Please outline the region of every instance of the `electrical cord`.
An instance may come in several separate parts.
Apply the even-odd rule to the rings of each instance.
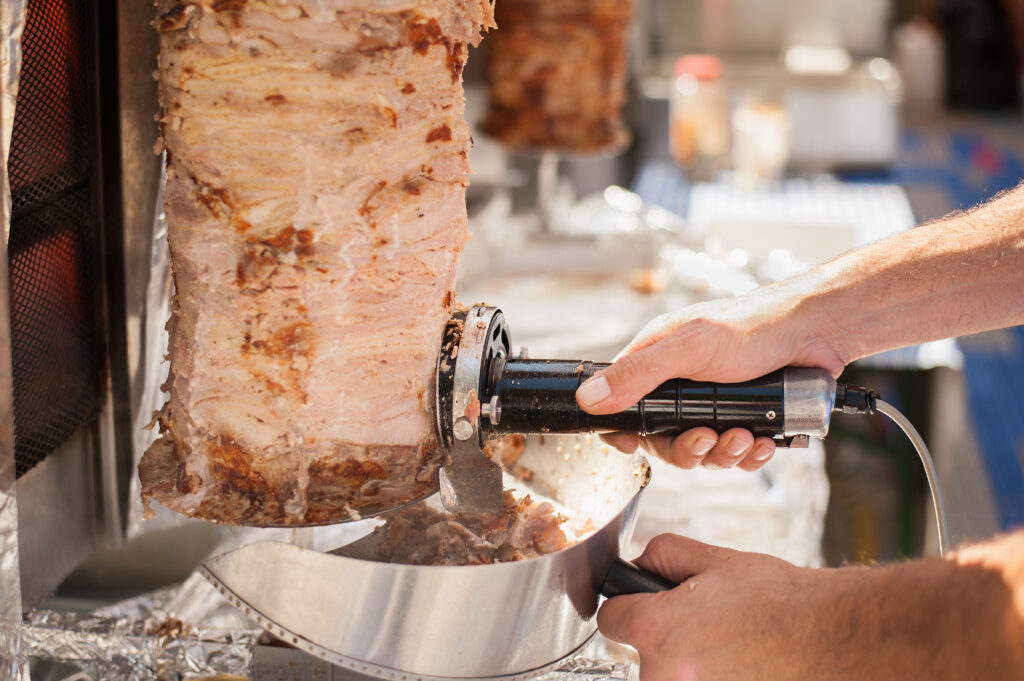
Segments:
[[[922,437],[908,419],[892,405],[876,397],[876,410],[886,415],[904,431],[916,450],[922,462],[932,498],[938,533],[939,549],[940,555],[946,555],[950,542],[945,507],[937,472],[934,462]]]
[[[949,539],[948,526],[943,497],[934,462],[923,439],[909,420],[892,405],[880,399],[875,391],[861,386],[848,384],[838,384],[835,397],[834,411],[850,414],[873,414],[879,411],[888,417],[903,430],[919,455],[924,468],[933,503],[937,527],[940,555],[945,555],[949,547]]]

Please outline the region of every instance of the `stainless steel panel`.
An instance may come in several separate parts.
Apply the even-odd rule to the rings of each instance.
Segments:
[[[644,26],[647,38],[642,45],[661,54],[677,54],[692,52],[777,54],[793,44],[832,45],[842,46],[855,54],[881,54],[886,50],[887,26],[892,0],[731,0],[724,2],[717,0],[648,0]]]
[[[36,606],[44,598],[91,553],[95,545],[95,517],[93,471],[94,450],[92,428],[79,431],[53,453],[21,478],[17,484],[18,508],[18,536],[20,552],[22,602],[26,610]]]
[[[127,313],[126,339],[132,404],[136,404],[141,393],[144,378],[138,371],[145,359],[141,336],[145,321],[145,296],[150,274],[150,253],[161,168],[161,158],[153,152],[159,131],[154,118],[158,112],[157,83],[153,75],[157,67],[158,35],[151,25],[155,15],[153,3],[119,0],[118,5],[118,42],[119,84],[123,219],[124,232],[125,302]]]
[[[126,527],[138,504],[132,505],[133,483],[137,480],[135,466],[149,440],[136,434],[136,426],[149,420],[151,412],[144,399],[148,367],[159,367],[159,362],[147,361],[147,352],[162,355],[166,348],[154,349],[146,343],[147,316],[155,313],[147,307],[147,293],[152,272],[152,253],[162,161],[153,149],[159,133],[155,118],[158,112],[156,79],[158,35],[151,25],[156,11],[152,3],[118,0],[116,16],[119,176],[117,233],[107,236],[109,257],[118,256],[107,281],[110,310],[108,335],[111,352],[111,392],[108,411],[101,423],[102,486],[104,530],[101,537],[106,545],[117,544],[126,532]],[[165,310],[156,309],[160,326],[165,322]]]
[[[155,10],[151,4],[119,0],[115,6],[99,3],[99,39],[97,92],[101,139],[99,174],[105,247],[107,255],[106,282],[110,392],[101,432],[100,449],[102,472],[98,493],[105,499],[101,507],[104,530],[100,536],[106,545],[118,544],[123,537],[128,513],[129,490],[135,471],[133,427],[144,386],[146,302],[157,195],[160,179],[160,159],[153,151],[158,132],[154,117],[158,110],[155,81],[157,36],[152,24]]]

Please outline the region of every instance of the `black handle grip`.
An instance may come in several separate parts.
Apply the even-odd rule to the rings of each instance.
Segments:
[[[610,568],[605,578],[601,591],[603,595],[609,598],[620,595],[640,593],[654,593],[675,588],[677,584],[655,573],[642,569],[631,563],[622,559],[616,559]]]
[[[501,410],[497,425],[491,424],[491,431],[497,433],[574,433],[624,431],[647,435],[659,433],[676,433],[700,426],[709,427],[720,433],[734,427],[743,427],[758,435],[779,438],[784,434],[784,369],[753,380],[731,384],[723,384],[674,379],[664,383],[627,410],[608,415],[592,415],[580,409],[575,399],[576,388],[596,372],[611,365],[584,361],[532,359],[509,359],[493,364],[485,400],[498,396]]]

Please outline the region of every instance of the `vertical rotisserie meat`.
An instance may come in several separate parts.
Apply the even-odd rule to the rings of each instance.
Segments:
[[[626,97],[626,47],[632,4],[629,0],[502,0],[495,6],[498,29],[487,43],[487,75],[490,105],[483,129],[507,146],[515,148],[550,148],[578,152],[612,151],[622,147],[629,139],[621,116]]]
[[[467,50],[493,22],[490,0],[159,0],[161,132],[168,159],[165,198],[175,289],[170,331],[169,401],[158,417],[161,435],[139,464],[144,496],[183,513],[221,522],[260,525],[327,523],[378,511],[421,497],[435,487],[439,456],[433,425],[433,374],[444,326],[451,312],[456,261],[467,233],[465,199],[471,138],[465,121],[461,74]]]

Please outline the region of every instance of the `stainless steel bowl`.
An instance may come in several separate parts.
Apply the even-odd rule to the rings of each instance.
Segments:
[[[644,457],[610,451],[593,436],[531,436],[518,465],[533,472],[530,487],[591,518],[598,530],[584,540],[555,554],[518,562],[473,566],[417,566],[374,562],[270,542],[252,544],[207,561],[202,571],[235,605],[282,640],[337,665],[362,673],[399,681],[426,681],[456,679],[524,679],[532,677],[580,649],[596,632],[595,618],[602,581],[633,532],[640,494],[651,474]]]

